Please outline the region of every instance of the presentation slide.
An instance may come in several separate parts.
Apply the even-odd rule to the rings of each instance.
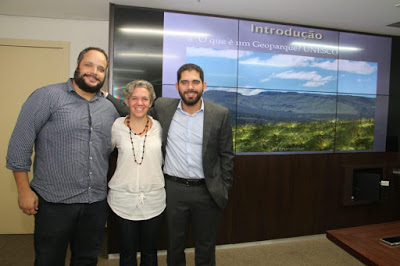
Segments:
[[[198,64],[204,71],[207,88],[203,95],[204,99],[224,106],[230,110],[235,152],[241,154],[331,153],[336,152],[385,152],[388,111],[391,50],[391,38],[387,37],[297,26],[183,13],[141,8],[112,6],[111,18],[110,47],[112,47],[111,76],[113,95],[119,99],[124,85],[135,79],[146,79],[154,85],[158,96],[180,98],[175,87],[178,67],[186,63]]]
[[[234,19],[164,12],[164,19],[162,93],[162,97],[179,97],[174,85],[176,81],[176,70],[184,63],[196,63],[204,69],[207,88],[203,98],[227,107],[231,111],[236,153],[366,151],[385,151],[389,91],[390,57],[391,38],[384,37],[267,23],[246,21]]]

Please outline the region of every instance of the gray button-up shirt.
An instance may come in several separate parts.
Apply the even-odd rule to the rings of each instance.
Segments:
[[[90,203],[106,199],[108,160],[111,149],[111,128],[114,121],[119,116],[114,106],[99,93],[89,101],[79,96],[75,91],[72,84],[72,78],[66,82],[47,86],[39,89],[32,93],[23,105],[9,143],[7,155],[7,168],[13,171],[30,171],[33,147],[35,147],[35,156],[33,168],[34,175],[30,186],[42,197],[47,201],[58,203]]]

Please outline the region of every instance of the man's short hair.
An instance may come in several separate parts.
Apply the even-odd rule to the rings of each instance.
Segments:
[[[180,67],[177,72],[177,82],[179,82],[180,81],[182,72],[189,70],[189,71],[194,70],[199,73],[201,81],[204,83],[204,73],[201,67],[195,64],[189,63],[187,64],[185,64]]]
[[[107,65],[108,67],[108,57],[106,53],[103,49],[96,47],[88,47],[86,48],[80,52],[78,56],[77,61],[78,67],[79,65],[82,60],[84,55],[88,52],[92,50],[95,50],[100,52],[104,55],[106,59]]]

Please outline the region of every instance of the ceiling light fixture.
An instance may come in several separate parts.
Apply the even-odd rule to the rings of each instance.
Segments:
[[[114,72],[133,72],[138,73],[142,73],[146,72],[144,70],[136,69],[129,69],[117,68],[113,68]]]
[[[133,34],[154,35],[163,35],[178,36],[182,36],[203,37],[207,37],[211,35],[207,33],[197,32],[178,31],[164,30],[159,30],[144,28],[120,28],[119,30],[124,33]]]
[[[140,57],[157,58],[177,58],[177,56],[173,55],[167,55],[151,53],[135,53],[125,52],[121,52],[117,54],[119,55],[117,56],[126,57]]]

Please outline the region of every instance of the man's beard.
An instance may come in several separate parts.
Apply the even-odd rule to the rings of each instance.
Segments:
[[[182,93],[179,89],[179,94],[182,100],[186,105],[191,106],[192,106],[199,102],[200,99],[202,95],[202,90],[201,92],[197,92],[197,96],[193,99],[186,99],[184,93]]]
[[[94,75],[85,74],[81,75],[78,67],[75,71],[74,76],[74,80],[78,87],[84,91],[90,93],[97,93],[103,86],[105,79],[102,80],[104,81],[101,81]],[[86,83],[84,79],[85,76],[90,77],[90,76],[95,78],[95,79],[99,81],[100,82],[96,85],[92,86]]]

